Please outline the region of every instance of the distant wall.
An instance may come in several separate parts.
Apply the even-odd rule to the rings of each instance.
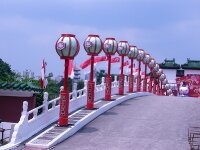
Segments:
[[[184,73],[184,75],[187,76],[187,74],[200,74],[200,70],[186,70],[185,68]]]
[[[169,83],[176,83],[176,79],[175,81],[176,77],[176,69],[163,69],[163,71],[166,75],[167,79],[168,79]]]

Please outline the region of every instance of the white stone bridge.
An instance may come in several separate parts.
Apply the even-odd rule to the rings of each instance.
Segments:
[[[76,85],[70,96],[70,102],[69,111],[71,115],[69,117],[69,122],[72,126],[64,127],[57,127],[56,122],[59,116],[59,98],[48,101],[45,97],[43,104],[37,108],[27,112],[27,104],[25,101],[24,103],[22,115],[19,122],[15,126],[10,143],[4,146],[0,147],[0,149],[48,149],[53,147],[57,149],[65,149],[69,148],[74,149],[94,149],[94,144],[96,149],[134,149],[138,150],[143,149],[175,149],[185,150],[189,148],[189,145],[187,141],[187,130],[190,125],[198,126],[200,122],[199,116],[200,110],[200,100],[193,98],[186,98],[169,96],[156,96],[151,93],[145,92],[140,92],[128,93],[128,81],[125,77],[125,95],[121,96],[117,95],[118,91],[118,81],[115,79],[112,83],[112,96],[113,101],[104,101],[105,88],[104,77],[101,84],[95,86],[95,104],[96,110],[88,110],[84,109],[86,102],[86,82],[84,88],[80,90],[76,90]],[[38,115],[39,109],[42,109],[42,113]],[[75,134],[71,139],[67,138]],[[136,92],[136,86],[134,90]],[[34,116],[31,118],[28,116]],[[90,121],[91,123],[87,125]]]

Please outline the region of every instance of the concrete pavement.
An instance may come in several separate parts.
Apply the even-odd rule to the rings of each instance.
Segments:
[[[103,114],[87,125],[82,129],[70,138],[59,144],[54,148],[57,150],[67,149],[80,150],[138,150],[189,150],[189,146],[187,140],[187,130],[190,125],[200,126],[200,102],[198,99],[186,97],[176,97],[154,96],[148,96],[146,97],[140,97],[129,100],[117,106]]]

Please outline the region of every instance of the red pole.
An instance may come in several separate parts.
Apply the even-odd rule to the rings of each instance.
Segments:
[[[133,92],[133,88],[134,88],[133,84],[134,80],[133,82],[134,79],[133,74],[133,58],[131,58],[131,71],[129,77],[129,92],[132,93]]]
[[[160,84],[158,78],[157,80],[157,95],[161,94],[160,93]]]
[[[91,67],[90,76],[90,80],[88,81],[87,90],[87,107],[86,105],[87,109],[93,109],[94,107],[94,90],[95,84],[93,80],[94,76],[93,73],[94,75],[94,69],[93,71],[94,67],[94,56],[91,56]]]
[[[155,75],[154,73],[154,77],[153,82],[154,80],[153,89],[153,93],[156,94],[156,80]]]
[[[161,89],[160,87],[161,91],[161,95],[163,95],[163,86],[162,88],[163,84],[162,86],[162,81],[160,81],[161,85]]]
[[[140,81],[141,83],[141,78],[140,74],[141,70],[141,61],[139,61],[139,65],[138,69],[139,69],[137,83],[137,92],[140,92],[140,83],[141,85]]]
[[[111,101],[111,76],[110,72],[111,68],[111,55],[109,55],[107,56],[108,60],[108,72],[107,70],[108,73],[106,79],[106,85],[105,96],[105,100],[109,101],[110,99]]]
[[[90,81],[93,81],[93,77],[94,71],[93,73],[94,69],[94,56],[91,56],[91,66],[90,77]]]
[[[123,68],[124,60],[124,56],[121,56],[122,59],[121,64],[121,74],[119,76],[119,95],[124,95],[124,81]]]
[[[68,114],[69,102],[69,98],[68,83],[67,84],[68,80],[68,73],[69,59],[65,59],[65,63],[64,78],[64,89],[65,90],[61,91],[60,98],[60,105],[59,120],[59,126],[64,126],[68,125]]]
[[[150,73],[149,86],[149,92],[152,92],[152,68],[150,68]]]
[[[124,56],[122,56],[121,69],[121,75],[123,75],[123,68],[124,60]]]
[[[147,90],[147,76],[146,78],[147,74],[146,76],[147,72],[147,64],[145,64],[145,71],[143,85],[143,91],[146,92]]]

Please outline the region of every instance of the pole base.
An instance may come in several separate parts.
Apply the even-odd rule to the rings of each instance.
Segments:
[[[124,76],[125,75],[121,74],[119,76],[119,95],[124,95]]]
[[[141,86],[140,88],[141,84],[141,77],[142,76],[138,75],[137,82],[137,92],[140,92],[141,90]]]
[[[86,108],[92,110],[94,107],[94,89],[95,85],[94,81],[88,81],[87,90],[87,103]]]
[[[105,95],[105,99],[106,101],[110,101],[111,99],[111,79],[112,81],[111,77],[106,77],[106,84]]]
[[[63,126],[67,126],[68,124],[68,118],[59,118],[59,122],[58,125],[62,127]]]
[[[134,76],[133,75],[129,75],[129,93],[132,93],[133,91],[133,86],[134,88],[133,84],[134,80]]]
[[[66,126],[68,123],[68,113],[69,99],[69,93],[65,91],[61,91],[60,96],[60,105],[59,120],[59,126]]]

